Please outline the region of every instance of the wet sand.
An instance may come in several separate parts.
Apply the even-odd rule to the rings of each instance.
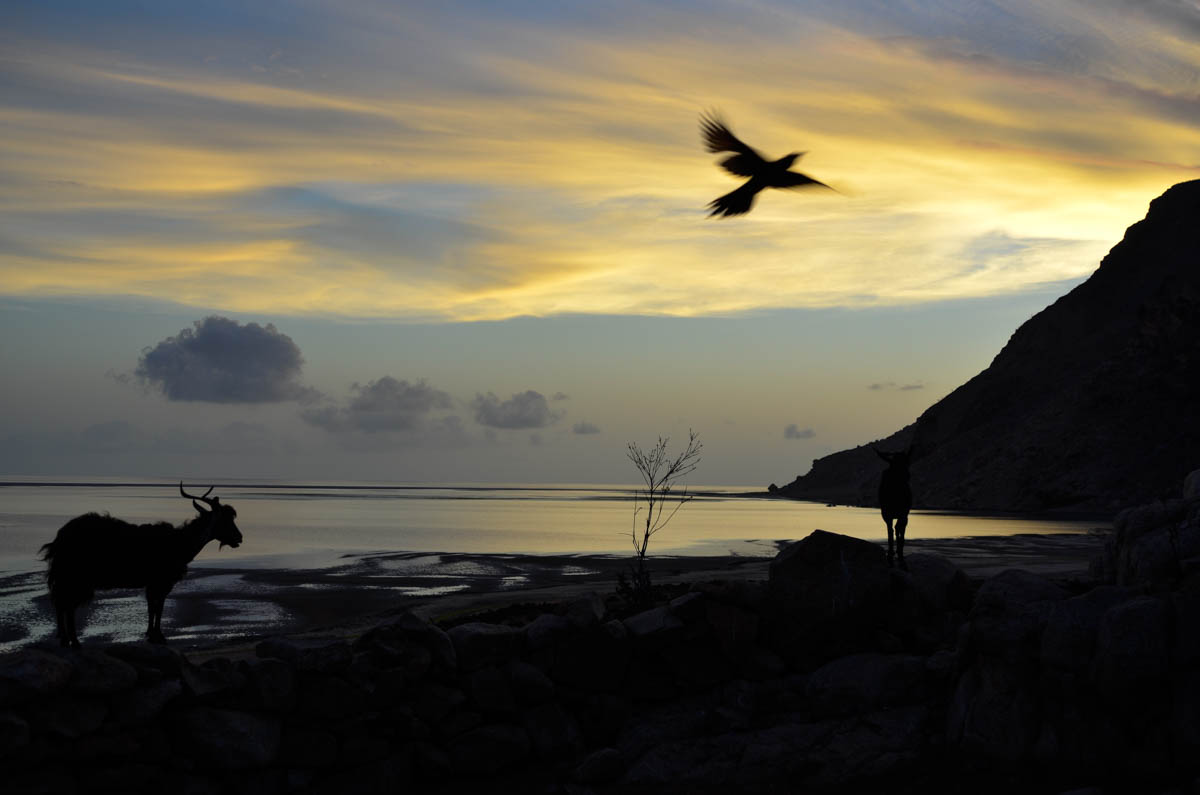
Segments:
[[[597,555],[491,555],[400,552],[349,556],[330,568],[299,569],[194,567],[168,600],[164,624],[173,645],[198,657],[252,653],[254,643],[264,636],[301,633],[313,637],[350,637],[402,610],[412,610],[434,620],[445,620],[522,603],[552,605],[588,592],[612,593],[620,573],[629,570],[629,556]],[[1102,546],[1102,534],[1021,535],[909,540],[908,553],[928,552],[948,557],[973,578],[982,579],[1008,568],[1023,568],[1062,580],[1086,580],[1089,560]],[[773,553],[787,541],[759,543],[752,554],[650,557],[653,581],[661,585],[711,580],[766,580]],[[0,580],[0,590],[9,605],[14,597],[25,599],[26,609],[6,616],[0,630],[0,643],[10,648],[51,639],[51,614],[40,575],[17,575]],[[96,602],[82,632],[85,642],[139,641],[147,613],[140,592],[112,592]]]

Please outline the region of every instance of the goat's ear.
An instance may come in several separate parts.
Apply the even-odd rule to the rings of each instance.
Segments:
[[[202,515],[209,513],[206,509],[201,506],[197,501],[193,500],[192,503],[196,510]]]

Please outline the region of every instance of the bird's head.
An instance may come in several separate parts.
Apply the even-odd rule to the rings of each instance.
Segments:
[[[785,168],[790,168],[796,160],[802,157],[806,152],[795,152],[787,155],[782,159],[785,164]]]

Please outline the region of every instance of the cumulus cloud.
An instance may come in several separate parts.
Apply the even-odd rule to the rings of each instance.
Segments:
[[[528,390],[522,393],[517,393],[507,400],[502,401],[494,394],[489,391],[486,395],[478,394],[472,404],[477,422],[487,427],[509,429],[538,428],[544,427],[560,419],[563,413],[551,411],[544,395],[534,390]]]
[[[573,433],[583,435],[597,434],[601,432],[601,429],[595,424],[585,421],[581,421],[574,424],[572,428]]]
[[[412,383],[386,375],[364,385],[356,383],[351,386],[352,397],[346,405],[321,407],[304,411],[301,417],[310,424],[335,432],[352,431],[367,433],[379,433],[413,431],[421,427],[432,412],[438,409],[449,409],[452,405],[451,396],[421,380]],[[457,418],[442,418],[442,424],[451,419],[457,424]]]
[[[210,316],[194,323],[194,329],[186,328],[142,352],[134,374],[143,384],[159,390],[171,401],[197,401],[219,403],[263,403],[314,399],[318,393],[299,382],[304,360],[298,347],[290,337],[278,331],[272,323],[264,326],[253,323],[243,325],[226,317]]]
[[[799,428],[797,424],[792,423],[787,425],[783,434],[785,439],[810,439],[816,436],[815,431],[811,428]]]

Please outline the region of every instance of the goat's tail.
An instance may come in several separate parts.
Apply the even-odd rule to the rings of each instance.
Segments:
[[[46,574],[47,584],[52,600],[54,600],[58,578],[58,566],[55,565],[55,541],[51,541],[43,545],[40,549],[39,554],[39,558],[48,563]]]

